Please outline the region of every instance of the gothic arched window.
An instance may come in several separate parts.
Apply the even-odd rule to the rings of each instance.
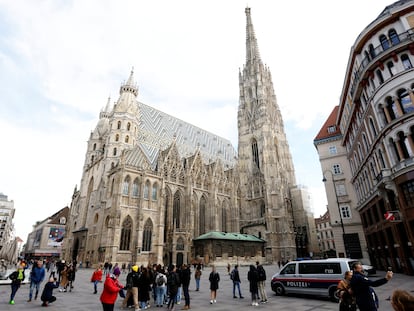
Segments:
[[[130,249],[130,245],[132,228],[132,220],[130,216],[129,216],[123,221],[122,226],[120,241],[120,250],[128,250]]]
[[[121,129],[121,121],[118,121],[117,125],[117,129]]]
[[[114,148],[113,151],[113,156],[116,156],[117,154],[117,148]]]
[[[136,178],[133,183],[132,188],[132,196],[134,197],[138,197],[139,195],[139,182],[138,178]]]
[[[144,227],[143,234],[142,247],[142,251],[151,251],[152,238],[152,234],[153,226],[151,219],[148,219],[145,224]]]
[[[152,187],[152,200],[157,200],[158,192],[158,187],[157,183],[154,183]]]
[[[129,142],[129,138],[128,134],[125,138],[125,143],[128,143]]]
[[[129,132],[131,125],[128,121],[127,125],[127,129]]]
[[[200,199],[199,212],[199,231],[200,235],[205,233],[206,231],[206,200],[204,196]]]
[[[185,244],[184,245],[184,240],[181,236],[180,238],[178,238],[176,246],[176,250],[184,250]]]
[[[150,182],[147,180],[144,187],[144,191],[143,195],[144,199],[148,199],[149,197],[149,192]]]
[[[222,210],[222,230],[223,232],[227,232],[227,204],[223,203]]]
[[[123,187],[123,195],[128,195],[129,193],[129,189],[130,177],[128,176],[126,176],[125,180],[124,178]]]
[[[173,223],[175,223],[175,227],[178,228],[180,228],[180,211],[181,205],[180,200],[181,202],[180,193],[177,191],[174,196],[173,207]]]
[[[116,134],[115,136],[115,140],[116,142],[119,141],[119,134]]]
[[[259,154],[258,150],[257,141],[254,139],[253,138],[252,145],[252,150],[253,162],[256,164],[257,168],[260,168],[259,158]]]

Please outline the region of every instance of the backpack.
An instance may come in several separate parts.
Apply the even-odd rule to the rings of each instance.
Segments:
[[[235,276],[235,272],[233,269],[230,274],[230,279],[233,280],[234,280]]]
[[[165,281],[163,274],[162,275],[161,273],[157,275],[156,280],[156,284],[157,286],[161,286],[164,285]]]
[[[264,266],[259,265],[257,271],[258,269],[258,280],[261,281],[262,281],[266,280],[266,273],[263,267]]]

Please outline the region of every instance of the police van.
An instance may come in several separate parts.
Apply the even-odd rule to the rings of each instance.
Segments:
[[[351,270],[353,263],[357,262],[355,260],[344,258],[330,258],[328,259],[292,261],[283,266],[280,272],[272,276],[271,285],[272,290],[278,295],[291,294],[302,294],[326,297],[328,297],[333,301],[339,301],[335,294],[337,286],[340,280],[344,278],[345,272]]]

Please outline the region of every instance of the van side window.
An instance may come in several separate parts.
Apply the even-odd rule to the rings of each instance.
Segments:
[[[288,264],[285,268],[284,267],[280,273],[281,274],[295,274],[295,270],[296,264],[294,263],[290,264]]]
[[[340,263],[299,263],[299,273],[302,274],[342,274],[341,270]]]

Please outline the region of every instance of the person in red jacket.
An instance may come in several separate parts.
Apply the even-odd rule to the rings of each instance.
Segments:
[[[100,282],[102,282],[103,271],[102,270],[102,265],[99,265],[93,273],[91,278],[91,282],[95,283],[94,284],[94,294],[97,294],[97,284]]]
[[[119,291],[125,287],[118,281],[118,276],[120,275],[111,274],[107,274],[106,281],[105,279],[103,290],[100,299],[101,302],[103,307],[103,311],[113,311],[115,302],[118,296]]]

